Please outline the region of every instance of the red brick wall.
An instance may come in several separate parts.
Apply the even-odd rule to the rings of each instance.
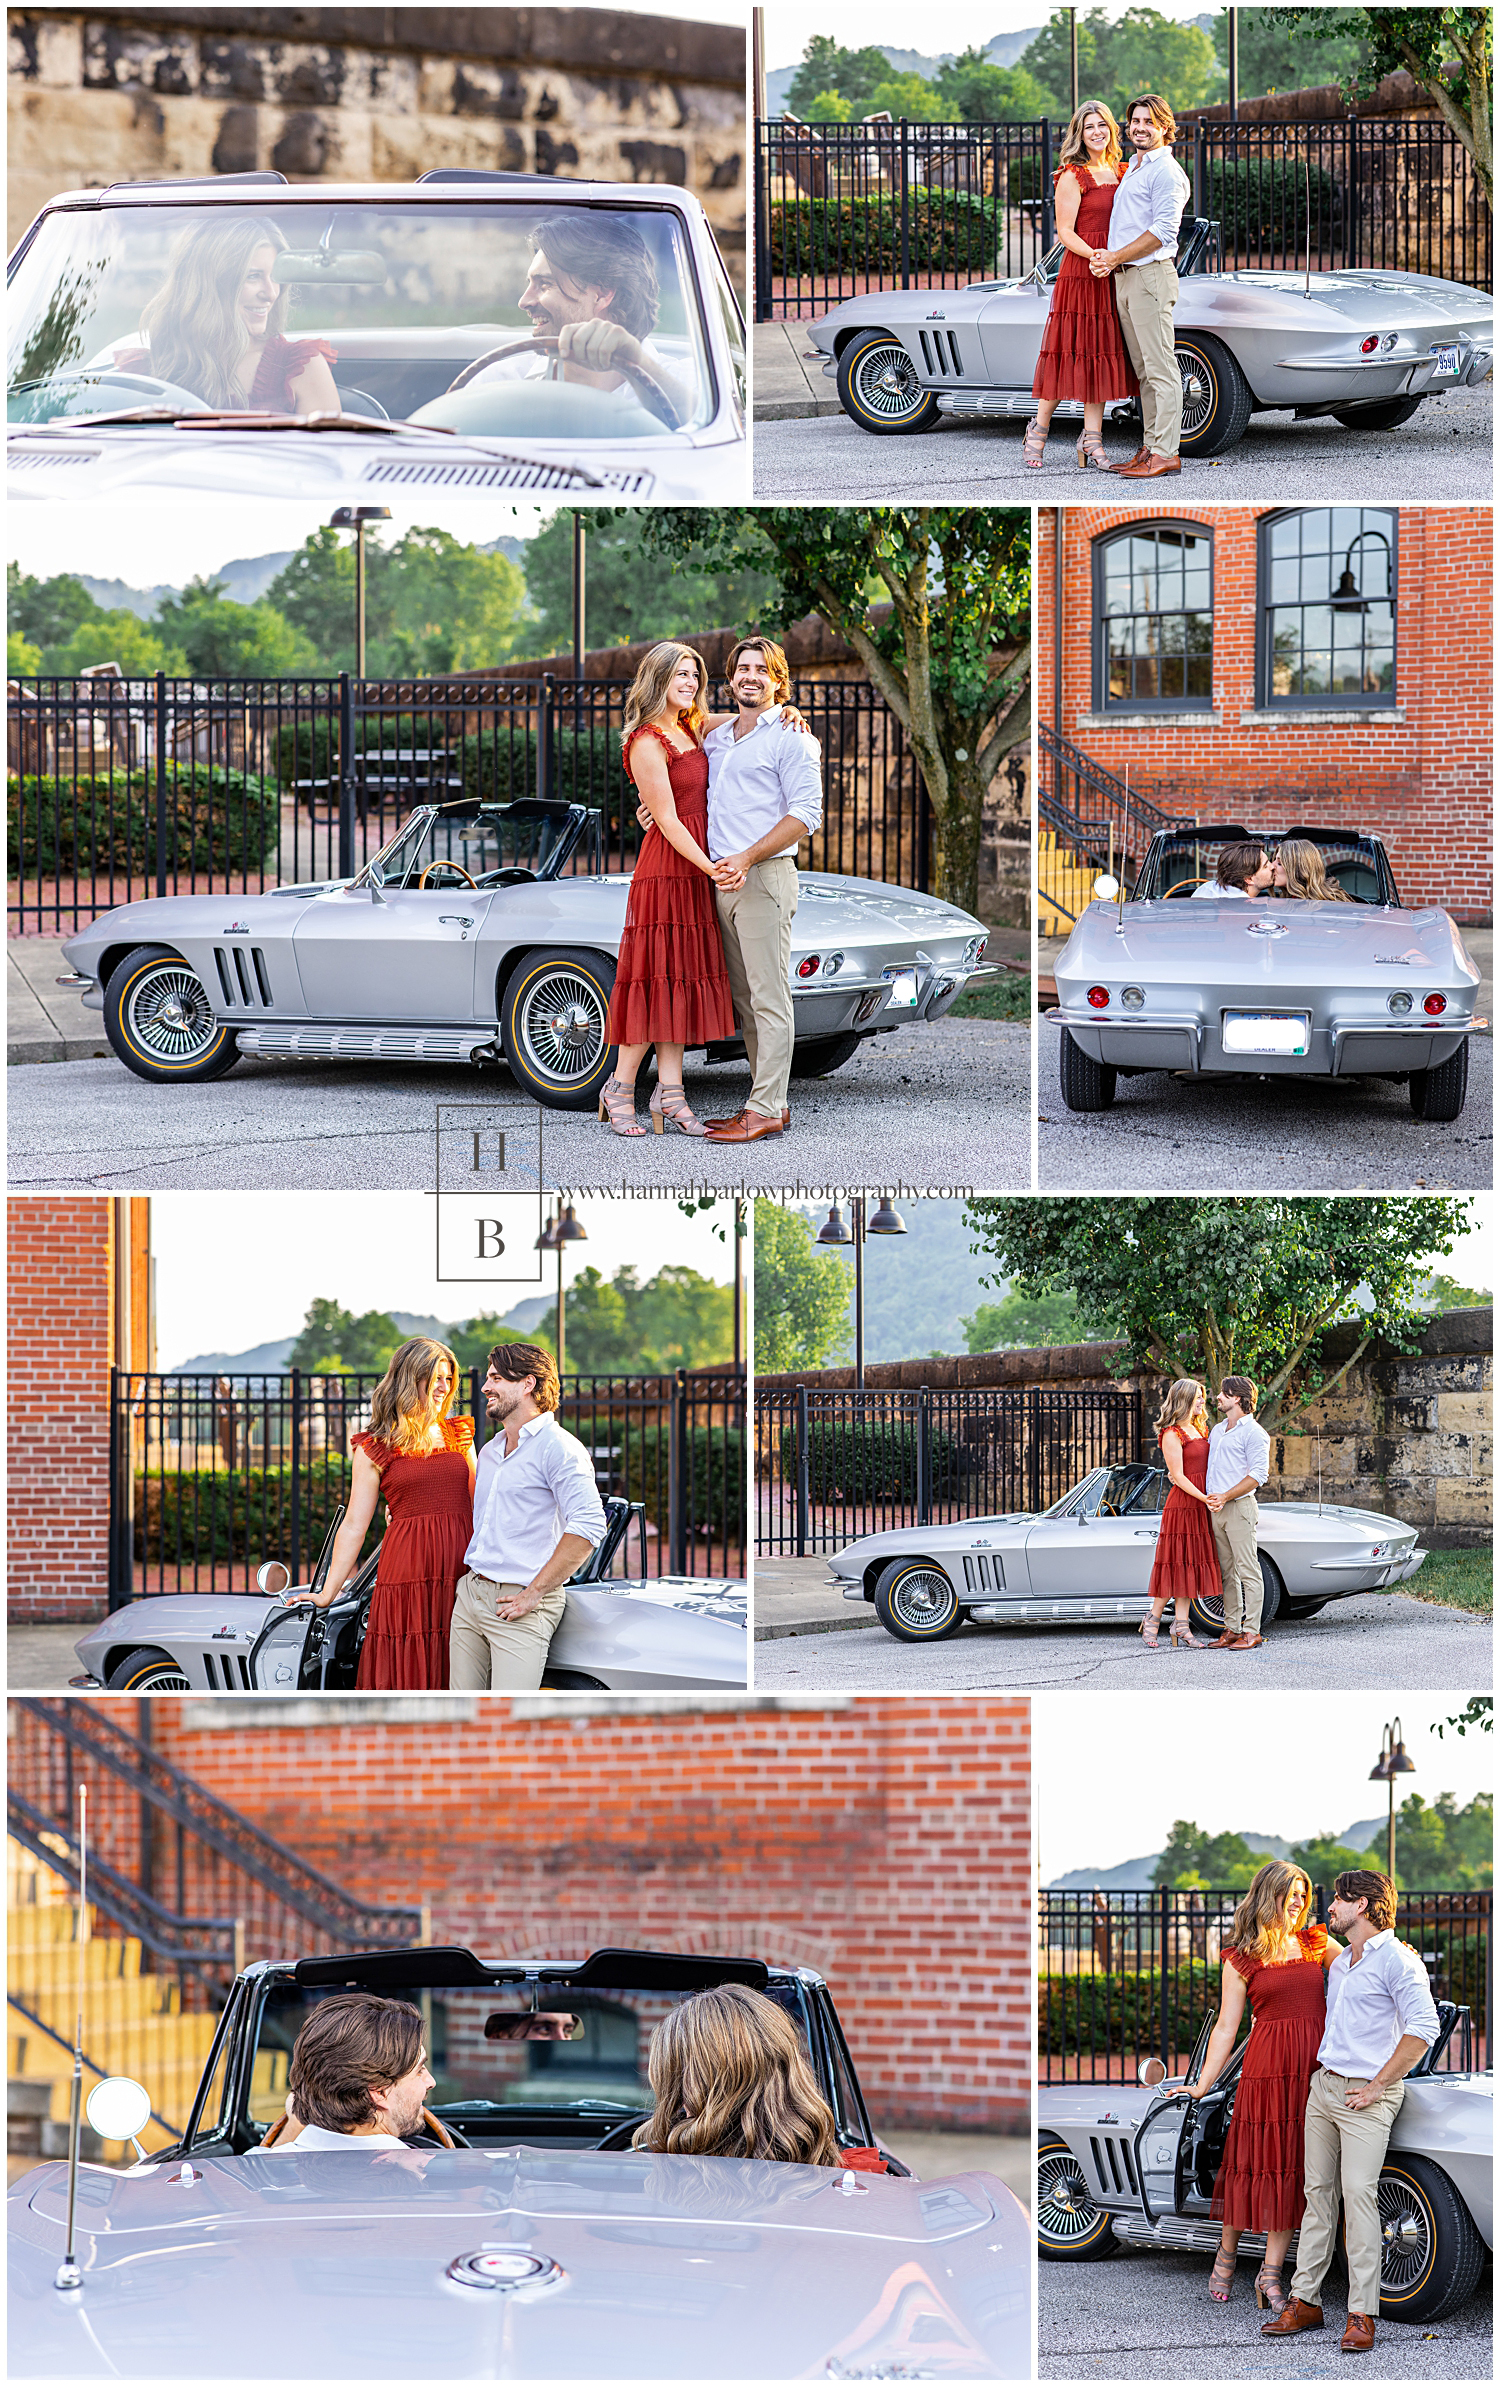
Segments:
[[[170,1699],[153,1703],[156,1749],[362,1898],[431,1904],[435,1939],[471,1943],[486,1955],[581,1953],[607,1943],[745,1954],[815,1966],[829,1980],[871,2109],[885,2126],[1024,2129],[1029,2117],[1029,1703],[908,1698],[786,1709],[774,1705],[518,1720],[497,1700],[476,1721],[198,1730]]]
[[[1064,514],[1062,734],[1113,773],[1130,764],[1132,783],[1169,810],[1241,819],[1249,830],[1286,824],[1289,808],[1331,825],[1366,826],[1385,837],[1404,903],[1441,905],[1463,921],[1488,920],[1492,903],[1491,790],[1491,519],[1487,507],[1400,508],[1395,706],[1404,710],[1404,723],[1244,726],[1239,715],[1255,709],[1256,524],[1263,509],[1180,503],[1154,507],[1069,507]],[[1092,548],[1097,536],[1130,520],[1197,520],[1214,531],[1214,707],[1223,714],[1220,726],[1191,727],[1166,716],[1144,728],[1077,726],[1092,710]],[[1054,508],[1041,517],[1037,547],[1037,717],[1050,728],[1055,722]]]
[[[109,1394],[112,1330],[113,1207],[108,1197],[37,1198],[11,1195],[8,1206],[8,1460],[8,1597],[11,1622],[86,1621],[104,1613],[107,1589]]]

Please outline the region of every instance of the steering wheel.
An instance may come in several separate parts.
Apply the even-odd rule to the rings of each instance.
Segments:
[[[638,2114],[612,2126],[596,2146],[595,2151],[618,2151],[630,2146],[635,2132],[639,2127],[643,2116]]]
[[[444,2124],[429,2108],[423,2106],[420,2116],[421,2134],[424,2138],[431,2138],[441,2147],[448,2150],[469,2148],[471,2143],[455,2125]]]
[[[670,430],[682,429],[684,418],[667,390],[645,366],[620,358],[613,361],[609,369],[621,373],[631,384],[642,405]],[[444,395],[459,391],[488,366],[511,357],[529,353],[543,354],[555,357],[560,353],[559,340],[552,337],[534,337],[523,339],[490,351],[473,360],[453,381]]]
[[[425,888],[433,874],[440,871],[454,873],[460,882],[477,891],[478,882],[465,867],[447,859],[440,859],[428,864],[419,875],[418,889]]]
[[[1194,877],[1188,877],[1178,880],[1164,891],[1163,900],[1168,899],[1184,889],[1189,889],[1209,883],[1209,874],[1204,873]]]

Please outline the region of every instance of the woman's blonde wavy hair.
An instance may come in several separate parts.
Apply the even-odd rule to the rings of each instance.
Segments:
[[[1271,1860],[1259,1869],[1235,1911],[1231,1932],[1223,1952],[1242,1951],[1252,1954],[1260,1964],[1269,1961],[1284,1936],[1283,1908],[1292,1885],[1300,1883],[1304,1898],[1294,1929],[1306,1928],[1313,1906],[1313,1892],[1306,1872],[1285,1860]]]
[[[1190,1421],[1200,1413],[1206,1420],[1207,1410],[1206,1391],[1203,1383],[1193,1379],[1178,1379],[1171,1384],[1156,1417],[1155,1430],[1158,1436],[1169,1430],[1177,1429],[1185,1420]]]
[[[1110,141],[1103,162],[1117,169],[1123,161],[1123,146],[1120,127],[1109,108],[1098,100],[1090,100],[1081,104],[1072,116],[1061,145],[1055,180],[1068,168],[1075,165],[1091,168],[1094,162],[1086,148],[1083,137],[1084,122],[1089,115],[1097,113],[1110,128]]]
[[[152,374],[188,389],[214,405],[243,408],[248,402],[233,373],[252,345],[238,311],[238,295],[252,255],[264,246],[281,253],[289,245],[277,225],[261,217],[216,217],[214,221],[189,227],[170,255],[166,280],[142,311],[141,326],[149,341]],[[284,333],[290,294],[283,287],[269,313],[267,340]]]
[[[458,1366],[452,1350],[427,1337],[414,1337],[401,1344],[392,1356],[387,1371],[372,1396],[370,1429],[375,1438],[408,1455],[426,1450],[433,1414],[428,1393],[437,1364],[446,1360],[450,1370],[450,1388],[435,1414],[440,1420],[446,1418],[458,1385]]]
[[[695,665],[699,683],[693,705],[680,717],[695,739],[701,740],[707,715],[706,696],[708,677],[705,661],[694,649],[675,641],[665,641],[652,648],[643,659],[626,698],[623,733],[627,735],[665,709],[669,684],[684,659]]]
[[[1287,876],[1286,897],[1295,899],[1325,901],[1352,901],[1346,890],[1328,877],[1320,850],[1310,841],[1298,839],[1282,840],[1275,855]]]
[[[839,2160],[833,2114],[821,2096],[794,2024],[771,1999],[742,1985],[727,1984],[695,1994],[666,2015],[653,2033],[648,2062],[649,2080],[656,2099],[653,2115],[636,2131],[632,2144],[657,2153],[692,2154],[835,2166]]]

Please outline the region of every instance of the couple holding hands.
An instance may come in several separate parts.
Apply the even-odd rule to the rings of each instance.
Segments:
[[[1217,1399],[1220,1419],[1209,1431],[1206,1387],[1194,1379],[1173,1382],[1155,1420],[1158,1443],[1172,1487],[1166,1500],[1148,1594],[1148,1611],[1140,1629],[1150,1649],[1159,1647],[1159,1626],[1167,1601],[1175,1603],[1170,1643],[1193,1650],[1209,1646],[1240,1651],[1262,1646],[1263,1577],[1258,1556],[1258,1492],[1269,1474],[1270,1441],[1255,1417],[1256,1388],[1247,1377],[1223,1377]],[[1205,1603],[1222,1590],[1225,1629],[1213,1644],[1200,1643],[1189,1629],[1193,1602]]]

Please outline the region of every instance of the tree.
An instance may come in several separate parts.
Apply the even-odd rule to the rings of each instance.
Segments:
[[[774,576],[764,569],[723,571],[705,568],[692,559],[676,560],[643,541],[641,512],[596,517],[592,508],[587,514],[586,576],[588,641],[596,648],[674,637],[690,643],[708,628],[734,628],[755,616],[775,587]],[[559,511],[526,546],[524,585],[538,623],[531,635],[531,651],[538,655],[565,650],[572,639],[572,515],[567,509]]]
[[[996,1262],[995,1282],[1010,1278],[1022,1292],[1071,1291],[1097,1324],[1122,1340],[1113,1368],[1118,1377],[1146,1367],[1174,1379],[1198,1375],[1214,1395],[1225,1374],[1241,1372],[1258,1384],[1261,1423],[1285,1431],[1300,1410],[1337,1386],[1379,1338],[1399,1351],[1415,1351],[1428,1322],[1414,1304],[1432,1253],[1446,1253],[1468,1226],[1468,1202],[1437,1197],[1121,1197],[1099,1205],[1049,1198],[988,1197],[970,1200],[966,1212],[976,1244]],[[1327,1328],[1350,1316],[1357,1320],[1349,1356],[1329,1373],[1320,1356]]]
[[[79,626],[100,615],[101,608],[75,575],[63,575],[42,579],[22,573],[13,561],[7,568],[7,601],[8,627],[43,649],[64,645]]]
[[[816,100],[836,93],[848,101],[850,115],[863,116],[869,112],[875,87],[891,75],[892,68],[884,49],[872,46],[851,52],[826,35],[814,35],[809,39],[800,64],[787,93],[785,105],[790,112],[805,120],[814,120],[811,113]]]
[[[366,546],[367,670],[371,678],[405,678],[461,672],[501,663],[516,653],[531,624],[522,572],[506,555],[463,543],[439,528],[414,528],[386,547],[371,539]],[[355,659],[355,555],[339,533],[325,526],[312,535],[272,583],[265,598],[309,641],[323,672],[352,671]]]
[[[7,676],[28,676],[40,673],[42,666],[42,651],[19,631],[9,630],[7,636]]]
[[[1243,8],[1238,11],[1238,68],[1240,97],[1246,98],[1318,87],[1358,70],[1364,53],[1365,11],[1351,8],[1319,9],[1320,30],[1289,26],[1280,20],[1292,12],[1269,8]],[[1209,32],[1227,91],[1228,13],[1222,10],[1214,16]]]
[[[1022,67],[1003,68],[989,60],[979,48],[971,46],[939,69],[933,86],[942,104],[939,112],[943,120],[979,123],[1021,122],[1039,119],[1046,111],[1046,95],[1033,75]]]
[[[984,799],[1004,753],[1030,734],[1030,517],[1028,509],[975,507],[821,508],[765,507],[658,509],[641,516],[643,541],[665,555],[698,556],[722,570],[771,569],[776,587],[761,617],[767,629],[814,611],[859,655],[872,681],[907,731],[932,811],[932,885],[938,896],[975,911]]]
[[[160,635],[181,651],[189,673],[210,678],[296,677],[316,671],[320,660],[315,643],[264,599],[248,606],[228,600],[222,580],[200,578],[192,580],[180,596],[163,598],[157,609],[156,626]]]
[[[1287,29],[1322,42],[1356,29],[1361,45],[1358,61],[1341,76],[1343,96],[1348,104],[1372,93],[1383,78],[1402,69],[1409,73],[1468,152],[1487,200],[1493,200],[1492,161],[1493,18],[1491,10],[1431,6],[1399,9],[1332,10],[1319,7],[1275,8],[1266,13]],[[1351,28],[1335,28],[1335,17],[1354,20]]]
[[[948,120],[947,106],[937,87],[916,72],[894,74],[876,86],[872,94],[869,113],[885,111],[895,120],[939,122]]]
[[[1334,1834],[1326,1832],[1293,1845],[1290,1851],[1290,1861],[1305,1871],[1312,1885],[1331,1895],[1334,1883],[1340,1873],[1371,1868],[1372,1862],[1371,1851],[1359,1852],[1338,1841]]]
[[[807,106],[806,121],[815,123],[836,122],[849,122],[854,112],[852,104],[847,97],[836,91],[829,90],[817,93]]]
[[[393,1354],[405,1338],[390,1316],[372,1310],[357,1317],[332,1299],[317,1297],[309,1304],[302,1331],[289,1356],[288,1366],[324,1372],[384,1373]]]
[[[1170,1889],[1207,1888],[1238,1890],[1247,1889],[1262,1860],[1255,1856],[1239,1833],[1206,1834],[1191,1820],[1177,1819],[1153,1873],[1153,1886]]]
[[[1148,90],[1158,91],[1179,115],[1222,95],[1223,78],[1210,41],[1200,24],[1177,22],[1148,7],[1133,6],[1111,21],[1102,6],[1091,9],[1078,23],[1079,102],[1100,98],[1122,122],[1129,100]],[[1069,11],[1057,11],[1017,61],[1018,67],[1034,77],[1052,100],[1052,113],[1065,118],[1070,112]]]
[[[808,1220],[775,1202],[756,1200],[754,1236],[755,1359],[757,1373],[777,1373],[818,1368],[847,1352],[852,1339],[848,1321],[849,1273],[833,1252],[820,1252],[814,1245]]]
[[[1471,1696],[1465,1707],[1459,1714],[1434,1723],[1430,1728],[1440,1738],[1444,1737],[1446,1728],[1451,1727],[1463,1738],[1470,1728],[1487,1733],[1493,1729],[1493,1696]]]
[[[1468,1308],[1490,1309],[1493,1305],[1493,1294],[1488,1290],[1465,1287],[1446,1275],[1435,1274],[1428,1282],[1421,1295],[1421,1306],[1434,1313]]]
[[[1070,10],[1058,9],[1016,62],[1042,86],[1049,102],[1048,113],[1066,119],[1071,113]],[[1106,98],[1100,63],[1100,44],[1107,46],[1111,27],[1102,6],[1077,17],[1078,91],[1080,104],[1090,98]]]
[[[51,676],[76,677],[83,671],[105,663],[116,662],[125,678],[145,678],[160,670],[172,676],[185,675],[189,667],[182,649],[164,639],[154,624],[144,621],[126,608],[107,611],[96,607],[92,617],[79,623],[64,643],[43,649],[42,671]]]
[[[1085,1340],[1088,1328],[1072,1292],[1063,1291],[1034,1295],[1013,1291],[998,1303],[980,1304],[973,1315],[962,1320],[968,1352],[975,1353],[1006,1349],[1067,1345]]]

